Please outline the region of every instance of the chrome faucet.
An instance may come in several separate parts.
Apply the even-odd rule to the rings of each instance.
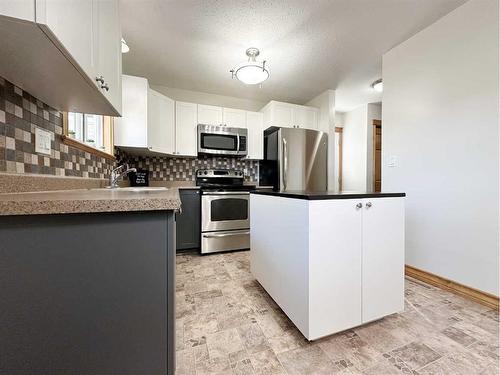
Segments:
[[[110,179],[110,186],[107,188],[118,188],[118,182],[119,178],[125,176],[129,173],[138,171],[135,169],[137,168],[130,168],[129,169],[128,164],[123,164],[111,170]]]

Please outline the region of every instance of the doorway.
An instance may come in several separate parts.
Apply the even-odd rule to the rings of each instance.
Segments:
[[[382,138],[382,125],[381,120],[373,120],[373,151],[374,153],[373,158],[374,162],[373,175],[373,191],[377,192],[381,192],[381,161],[382,141],[381,136]]]

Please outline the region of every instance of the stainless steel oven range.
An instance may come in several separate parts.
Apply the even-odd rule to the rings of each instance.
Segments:
[[[217,169],[197,170],[196,182],[201,188],[201,253],[204,254],[224,251],[248,249],[250,245],[249,196],[249,191],[256,187],[243,184],[244,176],[243,171]]]

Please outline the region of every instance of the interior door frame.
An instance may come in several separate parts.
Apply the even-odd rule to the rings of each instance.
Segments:
[[[338,183],[339,191],[342,191],[342,177],[343,149],[343,128],[341,127],[335,127],[335,133],[339,133],[339,148],[338,153],[339,157],[338,164]]]
[[[372,157],[373,157],[372,179],[372,187],[373,191],[376,191],[376,139],[377,135],[376,132],[377,128],[380,128],[382,132],[382,122],[381,120],[373,119],[372,122],[372,135],[373,153]],[[379,161],[382,163],[382,160]]]

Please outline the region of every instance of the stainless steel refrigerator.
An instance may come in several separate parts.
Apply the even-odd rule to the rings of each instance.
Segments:
[[[327,163],[328,137],[326,133],[314,130],[296,128],[270,127],[264,131],[264,158],[259,164],[259,185],[264,186],[273,186],[273,190],[280,191],[327,191]]]

